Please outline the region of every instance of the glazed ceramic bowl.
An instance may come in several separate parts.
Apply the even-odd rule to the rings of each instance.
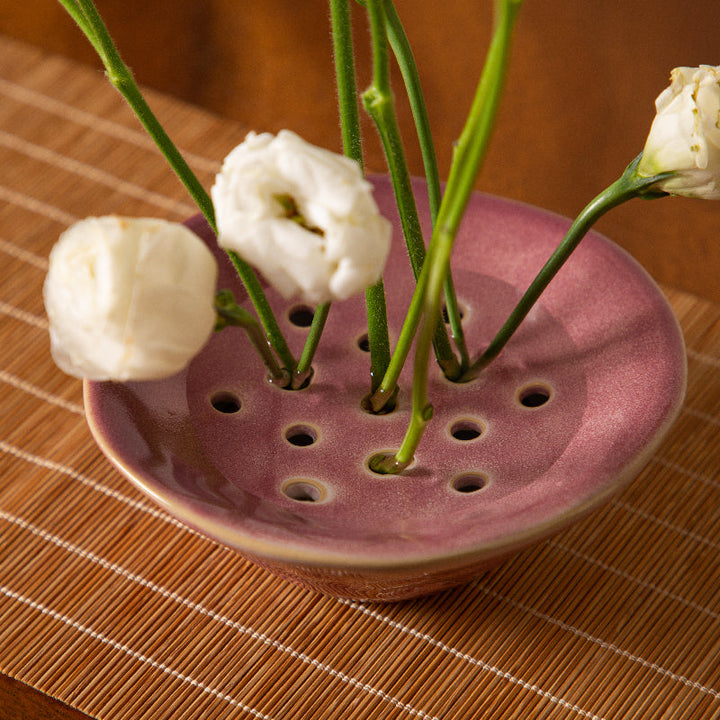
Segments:
[[[263,367],[240,329],[232,328],[217,334],[184,372],[167,380],[143,383],[86,383],[85,396],[89,424],[102,450],[129,480],[175,517],[283,577],[323,592],[349,598],[393,600],[429,593],[465,582],[509,555],[546,538],[598,507],[631,480],[648,460],[680,410],[685,388],[686,364],[682,335],[665,297],[645,271],[622,248],[591,232],[554,280],[502,354],[477,380],[463,385],[450,383],[433,367],[429,391],[435,413],[410,469],[403,476],[378,476],[368,468],[368,459],[378,452],[397,448],[408,425],[411,377],[405,368],[397,410],[387,415],[369,415],[360,405],[370,386],[363,297],[333,306],[314,365],[313,383],[296,393],[267,384]],[[454,279],[471,352],[486,346],[520,296],[561,239],[570,222],[545,211],[479,193],[473,196],[453,257]],[[414,285],[398,228],[385,276],[392,339],[397,337]],[[301,350],[313,309],[284,301],[271,291],[267,294],[293,350]],[[374,177],[376,196],[382,211],[399,227],[389,181]],[[244,294],[228,260],[218,251],[222,268],[219,285]],[[214,248],[213,236],[201,219],[193,218],[188,224]],[[415,185],[425,229],[429,223],[424,184]]]

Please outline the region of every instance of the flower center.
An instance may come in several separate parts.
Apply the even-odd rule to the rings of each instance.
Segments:
[[[325,234],[321,228],[311,225],[300,211],[294,198],[289,193],[279,193],[272,196],[279,204],[282,209],[283,217],[297,223],[308,231],[321,236]]]

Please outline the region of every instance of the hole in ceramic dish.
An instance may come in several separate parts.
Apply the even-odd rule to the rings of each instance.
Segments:
[[[316,429],[308,425],[298,424],[290,427],[285,430],[285,439],[291,444],[298,447],[306,447],[312,445],[318,440],[319,434]]]
[[[454,439],[465,442],[474,440],[481,436],[484,431],[483,425],[478,421],[466,418],[456,420],[449,426],[449,433]]]
[[[381,416],[393,413],[398,408],[398,395],[397,390],[388,400],[382,410],[375,412],[372,408],[370,401],[370,395],[363,397],[360,403],[362,411],[371,415]]]
[[[224,414],[232,414],[236,413],[241,409],[242,405],[240,398],[235,394],[229,391],[220,391],[215,393],[211,396],[210,401],[214,409]]]
[[[297,327],[305,328],[311,326],[314,316],[314,310],[310,307],[306,305],[297,305],[289,309],[288,318],[291,323]]]
[[[370,350],[369,338],[367,333],[361,335],[357,340],[357,345],[360,350],[364,352],[369,352]]]
[[[481,473],[469,472],[455,477],[450,483],[452,488],[459,493],[468,494],[476,492],[483,489],[488,485],[489,481],[487,477]]]
[[[449,324],[450,320],[447,306],[443,303],[442,312],[442,316],[444,324]],[[464,309],[458,303],[458,311],[461,321],[464,317]]]
[[[286,483],[282,489],[283,493],[289,498],[298,502],[311,503],[316,503],[321,502],[327,497],[327,491],[323,486],[314,481],[305,479],[301,480],[293,480]]]
[[[534,384],[521,389],[517,395],[518,402],[523,406],[529,408],[536,408],[545,405],[552,398],[552,388],[544,384]]]
[[[381,450],[370,455],[366,458],[365,465],[366,468],[370,474],[376,477],[392,479],[393,478],[401,477],[403,476],[390,472],[383,472],[374,468],[381,463],[386,463],[394,458],[396,451],[394,450]],[[414,460],[405,468],[406,470],[413,466]]]

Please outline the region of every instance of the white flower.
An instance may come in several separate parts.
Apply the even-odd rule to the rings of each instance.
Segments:
[[[646,178],[670,170],[678,173],[673,177],[658,183],[653,187],[672,194],[709,199],[720,199],[720,68],[704,65],[697,68],[680,67],[673,70],[671,76],[671,85],[660,94],[656,101],[657,114],[653,122],[638,168],[638,174]]]
[[[261,272],[272,286],[286,298],[299,296],[309,303],[342,300],[365,289],[379,280],[390,247],[391,225],[379,212],[372,195],[371,185],[364,180],[357,162],[309,144],[290,131],[283,130],[277,135],[252,133],[228,155],[212,190],[220,245],[235,252]]]
[[[217,265],[211,252],[194,233],[182,225],[154,219],[135,219],[110,216],[84,219],[63,233],[50,254],[50,264],[44,287],[44,300],[50,324],[51,351],[57,365],[68,374],[93,380],[146,380],[167,377],[181,370],[201,348],[213,330],[216,318],[214,303]]]

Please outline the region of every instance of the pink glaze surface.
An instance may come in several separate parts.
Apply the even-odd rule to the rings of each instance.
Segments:
[[[643,269],[618,246],[592,232],[557,276],[507,348],[479,379],[466,385],[451,385],[433,366],[429,393],[435,412],[411,469],[403,476],[377,476],[366,468],[373,453],[398,447],[408,423],[410,378],[407,369],[402,377],[399,407],[392,415],[374,416],[362,412],[359,402],[368,389],[369,357],[357,344],[366,331],[363,297],[333,306],[316,360],[314,381],[308,389],[291,393],[264,383],[264,369],[241,331],[234,328],[215,335],[186,371],[166,381],[128,384],[86,383],[86,405],[91,428],[103,451],[137,486],[186,523],[274,569],[285,564],[337,572],[394,571],[409,565],[421,574],[433,568],[482,565],[550,535],[598,506],[633,478],[649,458],[680,410],[686,379],[684,342],[667,300]],[[569,221],[537,209],[487,195],[475,195],[458,237],[453,272],[471,352],[484,348],[562,236]],[[385,276],[392,338],[397,337],[413,284],[399,229]],[[267,293],[292,348],[298,355],[308,331],[289,322],[289,305],[271,291]],[[398,225],[390,187],[384,178],[375,178],[376,196],[383,212]],[[524,407],[518,400],[525,388],[549,390],[550,400],[540,407]],[[486,486],[474,492],[458,492],[452,484],[466,472],[485,478]],[[243,296],[228,260],[222,255],[220,287],[233,287],[237,297]],[[211,401],[220,394],[239,398],[241,408],[235,413],[217,412]],[[286,440],[288,428],[297,427],[316,441],[300,448]],[[479,438],[456,440],[450,430],[456,426],[482,429]],[[285,489],[294,482],[314,494],[314,502],[295,499]],[[415,186],[423,222],[429,224],[423,184]],[[206,225],[196,218],[188,224],[213,244]],[[287,574],[303,582],[296,567]]]

